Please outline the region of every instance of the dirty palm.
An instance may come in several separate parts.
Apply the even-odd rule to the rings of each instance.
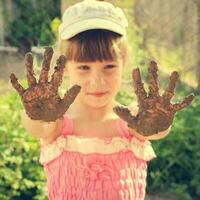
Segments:
[[[144,85],[141,79],[140,70],[137,68],[132,70],[132,76],[134,89],[138,102],[138,111],[136,115],[132,115],[130,110],[125,107],[116,106],[112,109],[120,118],[127,122],[128,127],[136,131],[144,136],[150,136],[165,130],[172,124],[176,112],[190,105],[195,96],[192,93],[186,97],[180,102],[173,104],[172,105],[171,100],[174,95],[177,80],[179,76],[176,71],[172,72],[170,78],[168,86],[162,95],[159,94],[158,79],[157,73],[158,69],[156,62],[151,61],[148,70],[149,90],[148,94],[144,89]],[[40,120],[48,122],[53,121],[63,116],[64,114],[73,102],[81,89],[81,86],[77,85],[72,86],[64,95],[62,100],[58,94],[58,89],[61,84],[66,60],[65,56],[60,56],[57,60],[57,64],[55,67],[50,81],[48,80],[48,76],[50,68],[50,65],[53,53],[53,49],[51,47],[47,47],[44,53],[41,73],[38,82],[36,80],[33,68],[33,57],[31,53],[27,53],[25,56],[25,64],[27,72],[27,79],[29,87],[25,89],[22,87],[14,73],[10,74],[10,79],[13,86],[19,94],[27,114],[32,120]]]
[[[57,64],[54,72],[50,81],[48,81],[48,76],[50,68],[50,64],[53,54],[53,49],[49,47],[45,49],[43,58],[41,74],[37,83],[33,69],[33,57],[31,53],[27,53],[25,56],[25,64],[27,72],[27,79],[29,87],[25,89],[21,86],[16,77],[15,74],[12,73],[10,77],[12,85],[17,91],[21,97],[25,110],[27,114],[31,119],[36,120],[41,120],[47,122],[54,121],[57,119],[62,117],[69,107],[73,102],[78,94],[80,90],[80,86],[75,85],[67,91],[62,100],[58,94],[58,89],[62,82],[62,78],[66,61],[65,56],[60,56],[57,60]]]

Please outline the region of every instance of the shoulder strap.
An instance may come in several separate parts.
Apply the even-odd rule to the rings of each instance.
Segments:
[[[62,132],[61,134],[65,136],[67,135],[71,135],[73,132],[73,123],[72,118],[71,120],[68,114],[65,114],[64,117],[63,125]]]
[[[130,138],[130,134],[127,128],[126,123],[125,121],[119,118],[116,122],[116,124],[118,131],[120,135],[120,136],[128,138]]]

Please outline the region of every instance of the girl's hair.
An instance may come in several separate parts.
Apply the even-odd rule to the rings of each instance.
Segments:
[[[80,33],[76,35],[68,40],[59,40],[58,45],[58,51],[57,53],[61,55],[65,55],[67,58],[67,60],[73,60],[79,62],[95,61],[112,60],[123,59],[124,65],[128,64],[127,63],[128,57],[128,45],[127,38],[116,33],[111,31],[100,29],[94,29],[92,30],[88,30]]]

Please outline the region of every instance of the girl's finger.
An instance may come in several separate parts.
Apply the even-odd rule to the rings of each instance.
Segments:
[[[25,57],[25,64],[27,72],[27,79],[29,87],[36,85],[36,80],[35,75],[33,69],[33,57],[31,52],[30,52],[26,54]]]
[[[72,104],[79,92],[80,92],[81,88],[79,85],[75,85],[71,87],[65,94],[62,100],[61,100],[64,104],[65,105],[66,105],[67,110],[71,104]]]
[[[135,92],[138,98],[138,99],[140,102],[139,104],[144,101],[144,99],[148,98],[147,97],[147,94],[145,90],[143,85],[144,85],[141,80],[141,76],[140,73],[139,68],[135,68],[137,69],[134,69],[132,73],[132,77],[133,79]]]
[[[173,107],[173,109],[175,112],[184,108],[190,105],[194,98],[194,94],[192,94],[184,98],[184,100],[182,102],[174,104]]]
[[[45,50],[43,58],[42,68],[41,73],[39,79],[39,83],[47,83],[48,81],[48,75],[50,68],[50,64],[53,54],[53,49],[50,47],[46,47]]]
[[[152,97],[156,97],[160,96],[159,93],[158,80],[157,82],[158,78],[157,72],[158,70],[157,63],[155,61],[151,61],[149,65],[148,72],[149,70],[149,77],[148,75],[149,85],[149,96]]]
[[[62,81],[63,73],[64,73],[64,69],[66,61],[66,57],[62,55],[58,58],[60,59],[57,59],[57,66],[54,68],[55,70],[52,76],[52,78],[50,82],[51,86],[53,91],[56,92],[58,91],[58,87],[61,85]]]
[[[19,94],[21,96],[24,94],[25,90],[20,84],[17,79],[14,73],[13,72],[10,76],[10,80],[12,85],[16,90]]]
[[[174,91],[176,86],[177,80],[179,76],[178,72],[175,71],[171,73],[170,80],[168,87],[165,91],[163,95],[162,96],[164,100],[166,103],[170,103],[170,101],[174,95]]]
[[[113,108],[113,110],[119,117],[125,121],[130,125],[131,125],[132,128],[134,128],[137,123],[137,121],[136,117],[132,115],[130,110],[127,108],[121,106],[117,106]]]

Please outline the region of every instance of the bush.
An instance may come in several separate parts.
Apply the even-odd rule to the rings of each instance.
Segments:
[[[19,96],[16,92],[12,92],[5,96],[1,96],[0,101],[0,167],[0,200],[31,200],[29,199],[37,200],[45,200],[47,195],[46,188],[45,178],[42,166],[39,163],[39,143],[25,131],[20,122],[20,111],[22,107]]]
[[[19,47],[21,51],[26,52],[31,50],[31,46],[36,46],[40,45],[45,46],[54,44],[56,37],[55,33],[53,31],[51,26],[51,22],[54,18],[59,17],[60,19],[60,1],[54,0],[48,1],[50,0],[45,0],[41,1],[37,0],[35,1],[23,0],[19,0],[14,2],[16,6],[16,9],[18,13],[17,17],[10,23],[8,28],[9,32],[7,38],[11,45]]]
[[[200,151],[199,153],[200,145],[200,103],[200,96],[196,96],[196,97],[192,104],[188,107],[177,113],[174,120],[171,132],[165,139],[157,141],[152,142],[154,148],[157,155],[156,159],[150,162],[149,168],[148,183],[148,191],[152,193],[158,193],[166,192],[178,197],[182,200],[191,200],[196,197],[198,200],[200,197],[200,186],[199,182],[200,178]]]
[[[152,194],[160,192],[167,192],[174,196],[178,196],[182,200],[190,200],[194,197],[199,199],[200,195],[200,187],[199,183],[200,177],[200,161],[199,144],[200,138],[199,130],[200,118],[196,117],[200,115],[200,96],[198,96],[189,108],[183,110],[176,115],[170,135],[164,139],[159,141],[153,142],[153,146],[157,154],[157,158],[149,163],[147,191],[148,193]],[[27,133],[20,123],[20,111],[22,108],[21,100],[16,92],[12,92],[0,97],[0,182],[0,200],[27,200],[31,199],[36,200],[43,200],[47,199],[47,194],[46,181],[43,169],[39,162],[39,142]],[[124,105],[129,105],[133,100],[133,96],[124,91],[120,91],[115,99]],[[62,84],[60,92],[62,96],[66,90]],[[178,94],[175,96],[183,96],[185,95]]]

